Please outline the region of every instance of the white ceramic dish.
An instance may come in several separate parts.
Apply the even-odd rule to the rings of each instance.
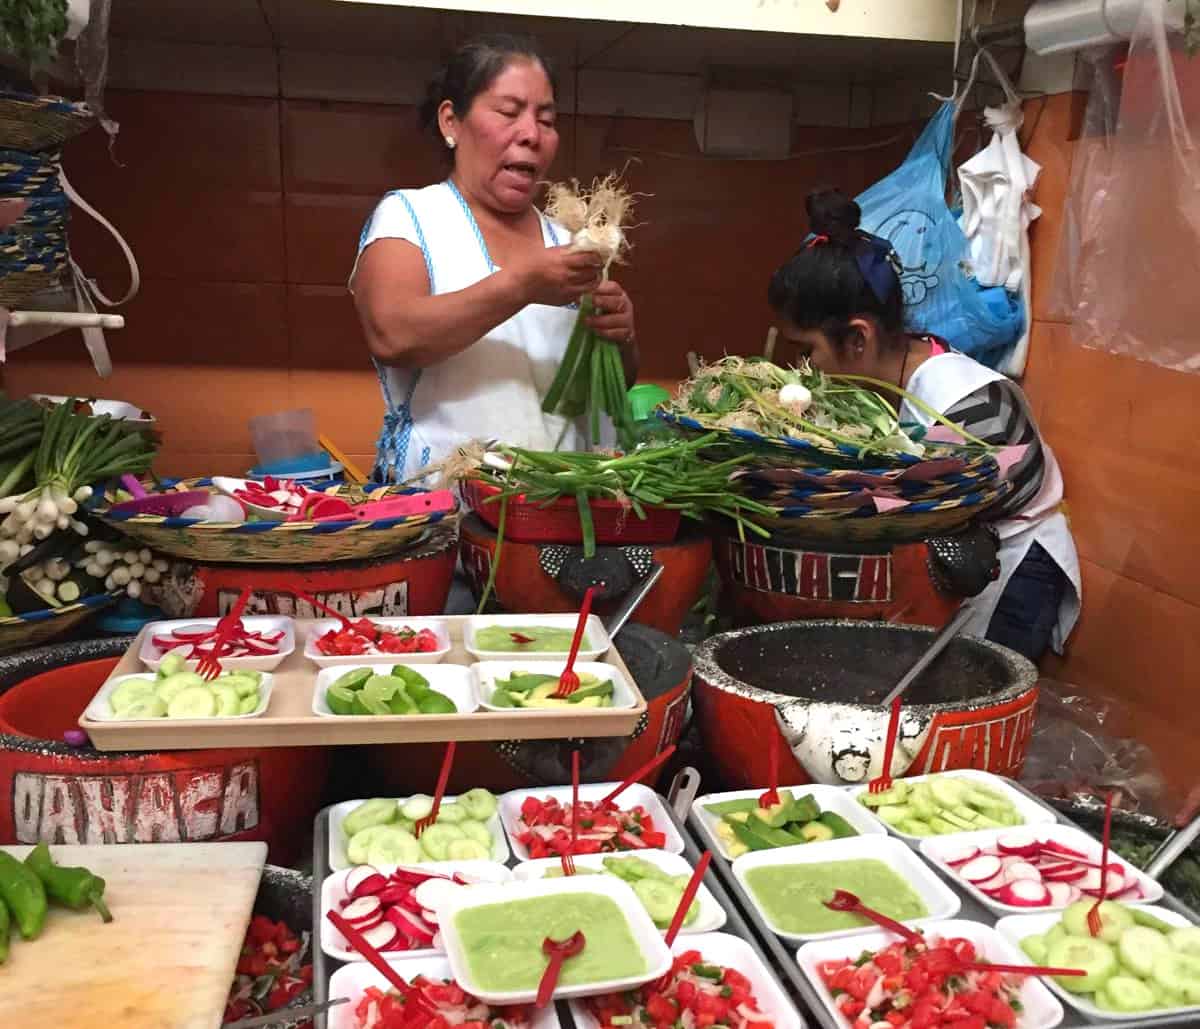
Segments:
[[[759,1010],[767,1016],[776,1029],[804,1029],[805,1023],[780,986],[776,978],[746,941],[726,933],[713,932],[678,938],[672,948],[674,956],[690,950],[698,950],[706,962],[735,970],[749,979]],[[600,1023],[579,1001],[570,1001],[570,1008],[576,1029],[598,1029]]]
[[[331,870],[342,870],[351,866],[346,853],[346,843],[342,829],[342,823],[346,816],[357,807],[365,802],[366,798],[341,802],[331,807],[329,817],[328,848],[328,862]],[[508,861],[510,853],[506,837],[501,825],[499,811],[488,820],[486,824],[493,837],[493,845],[492,860],[502,864]],[[447,868],[457,867],[465,862],[430,862],[420,862],[420,868],[439,866]],[[443,799],[443,807],[448,804],[457,800],[456,796],[446,795]]]
[[[93,415],[98,416],[107,415],[116,420],[147,426],[152,426],[155,422],[154,416],[135,405],[122,401],[102,399],[88,399]],[[33,394],[29,399],[60,404],[69,399],[78,400],[82,398],[69,398],[55,395]]]
[[[428,682],[431,689],[441,693],[454,703],[458,714],[467,714],[475,711],[479,706],[470,670],[461,664],[425,665],[419,672]],[[343,665],[324,668],[317,675],[313,696],[312,707],[313,713],[321,717],[375,719],[389,717],[377,715],[336,715],[330,710],[326,697],[327,688],[343,675],[359,668],[369,669],[374,674],[387,675],[393,666],[402,662],[392,661],[364,663],[349,666]],[[396,718],[429,717],[422,715],[397,715]]]
[[[310,628],[305,641],[304,656],[320,667],[353,666],[381,662],[411,664],[436,664],[442,662],[451,649],[448,627],[444,620],[435,618],[375,617],[371,615],[370,620],[380,626],[393,629],[410,628],[414,630],[429,629],[437,636],[439,643],[438,650],[422,653],[389,654],[385,653],[368,653],[353,655],[324,655],[316,648],[316,640],[332,629],[338,629],[341,623],[337,619],[329,618],[315,621]]]
[[[385,992],[392,988],[384,976],[372,966],[364,962],[353,962],[338,968],[331,976],[328,985],[328,998],[349,997],[349,1002],[332,1007],[326,1017],[326,1029],[358,1029],[360,1024],[355,1015],[355,1009],[366,989],[373,986]],[[452,979],[451,965],[445,956],[428,955],[419,957],[398,958],[390,962],[406,979],[421,975],[439,979]],[[555,1005],[551,1004],[542,1009],[533,1011],[529,1029],[561,1029]]]
[[[499,801],[499,815],[514,855],[522,862],[531,859],[528,850],[517,838],[515,828],[524,801],[528,796],[539,799],[554,798],[566,805],[571,804],[572,790],[570,786],[518,789],[502,795]],[[684,842],[658,796],[654,791],[639,783],[634,783],[624,790],[614,803],[619,809],[628,810],[640,805],[652,819],[656,830],[664,834],[666,841],[662,849],[674,854],[681,854],[684,849]],[[580,784],[579,800],[595,802],[601,800],[618,786],[619,782]],[[638,855],[642,851],[628,851]]]
[[[897,937],[880,929],[846,938],[811,942],[799,948],[797,959],[803,973],[812,985],[825,1009],[840,1026],[849,1029],[851,1023],[838,1011],[833,998],[821,980],[818,969],[825,961],[844,959],[856,960],[864,951],[876,952],[895,942]],[[973,943],[978,954],[993,963],[1029,964],[1028,959],[1009,941],[992,928],[976,921],[957,919],[925,924],[923,931],[928,936],[965,938]],[[1061,1004],[1040,980],[1029,977],[1021,986],[1019,997],[1022,1007],[1016,1029],[1052,1029],[1062,1021],[1064,1014]]]
[[[882,862],[903,879],[919,895],[929,914],[920,918],[903,920],[905,924],[914,926],[955,917],[961,906],[960,900],[907,845],[897,839],[861,836],[828,841],[819,846],[805,844],[746,853],[733,862],[732,869],[744,892],[769,928],[782,938],[796,942],[838,938],[875,930],[875,925],[867,923],[858,928],[817,932],[796,932],[783,929],[766,910],[747,880],[748,873],[759,868],[874,859]]]
[[[886,835],[887,829],[867,808],[851,798],[844,788],[826,785],[805,785],[801,786],[781,786],[780,790],[788,790],[798,799],[811,794],[822,812],[829,811],[842,817],[863,836]],[[728,859],[730,855],[725,843],[716,832],[717,825],[722,821],[722,817],[707,810],[706,805],[727,801],[761,797],[766,787],[759,789],[731,791],[700,796],[693,802],[692,809],[708,840],[710,847]],[[820,842],[806,846],[822,846]]]
[[[621,854],[599,854],[577,855],[574,859],[577,869],[586,868],[603,869],[605,858],[636,857],[655,865],[671,876],[690,876],[694,869],[683,856],[662,850],[642,850],[635,853]],[[695,934],[712,932],[721,928],[727,920],[726,912],[702,882],[695,897],[700,907],[696,921],[681,928],[680,934]],[[561,861],[557,858],[544,858],[527,861],[518,865],[514,871],[514,877],[519,881],[529,881],[543,878],[548,870],[561,870]]]
[[[1101,1021],[1133,1021],[1168,1015],[1194,1014],[1197,1018],[1186,1025],[1200,1025],[1200,1004],[1177,1008],[1164,1008],[1124,1013],[1100,1009],[1088,999],[1091,995],[1072,994],[1048,977],[1045,982],[1051,990],[1071,1007],[1090,1019]],[[995,929],[1028,963],[1029,958],[1019,951],[1019,942],[1027,936],[1045,933],[1061,919],[1061,912],[1048,912],[1039,914],[1002,917],[996,924]],[[1188,919],[1167,908],[1145,905],[1135,905],[1172,926],[1183,927],[1193,925]]]
[[[537,652],[524,652],[485,650],[479,647],[476,640],[477,633],[480,629],[493,626],[566,629],[572,635],[579,619],[576,614],[545,614],[519,615],[485,615],[468,617],[464,631],[464,644],[467,651],[480,661],[518,662],[531,660],[564,662],[569,654],[569,646],[561,650]],[[593,614],[588,618],[585,636],[588,647],[581,646],[577,656],[578,661],[598,661],[610,648],[612,642],[599,617]]]
[[[482,906],[567,894],[588,894],[605,896],[615,903],[627,921],[631,934],[645,961],[645,971],[637,976],[599,981],[593,983],[559,986],[554,993],[556,999],[594,995],[631,988],[658,978],[668,970],[672,959],[663,939],[630,887],[613,876],[585,876],[517,882],[494,886],[478,886],[457,893],[439,911],[441,933],[455,980],[464,989],[488,1003],[501,1004],[531,1003],[536,997],[537,982],[521,990],[491,991],[480,988],[473,980],[463,941],[456,921],[465,910]]]
[[[337,960],[345,962],[365,960],[359,953],[351,948],[339,930],[325,917],[330,910],[340,911],[342,902],[347,900],[346,879],[352,869],[345,869],[328,875],[321,885],[321,946],[324,953]],[[513,879],[513,872],[502,864],[485,861],[433,862],[417,866],[405,866],[421,872],[448,875],[454,873],[491,883],[504,883]],[[384,953],[395,959],[435,953],[441,953],[435,947],[420,950],[392,951]],[[397,866],[379,866],[376,870],[388,876]]]
[[[551,710],[547,709],[527,709],[497,706],[492,702],[497,679],[506,679],[516,672],[526,672],[545,675],[559,675],[565,670],[566,662],[562,659],[532,662],[528,660],[481,662],[471,666],[481,704],[488,711],[519,714],[526,710]],[[612,704],[607,708],[589,710],[605,710],[634,707],[636,698],[625,676],[615,666],[599,662],[576,661],[574,669],[577,674],[589,673],[601,680],[611,680],[613,684]],[[589,708],[581,708],[576,712],[586,712]]]
[[[934,775],[916,776],[902,780],[909,785],[935,778],[952,777],[976,780],[993,791],[1004,795],[1023,818],[1025,826],[1039,826],[1054,823],[1056,819],[1053,813],[1020,791],[1015,789],[999,776],[977,769],[959,769]],[[885,826],[889,832],[904,839],[915,841],[932,838],[942,839],[957,838],[961,833],[940,835],[936,837],[920,837],[905,833],[891,826]],[[848,793],[862,807],[858,797],[867,791],[867,784],[849,788]]]
[[[1025,833],[1033,832],[1039,841],[1054,841],[1084,854],[1087,859],[1098,864],[1102,856],[1102,844],[1083,830],[1065,824],[1049,824],[1020,830],[1004,829],[922,839],[919,847],[921,854],[958,888],[966,891],[981,904],[999,916],[1039,914],[1048,911],[1061,911],[1066,905],[1050,905],[1034,908],[1009,905],[996,900],[965,879],[942,859],[942,855],[947,854],[951,846],[958,848],[968,844],[979,848],[994,848],[998,838],[1017,831]],[[1110,850],[1108,863],[1119,865],[1127,882],[1131,879],[1136,880],[1143,893],[1137,904],[1152,904],[1160,901],[1165,891],[1161,885]]]
[[[85,708],[85,716],[94,721],[121,723],[163,722],[175,725],[182,724],[246,719],[258,717],[265,713],[269,705],[274,681],[271,673],[263,673],[259,685],[259,703],[255,710],[246,714],[214,716],[208,718],[178,719],[170,719],[164,716],[159,718],[130,719],[117,717],[110,708],[108,698],[120,683],[133,679],[144,679],[149,680],[155,677],[150,673],[121,675],[105,682]]]
[[[224,671],[251,670],[267,672],[276,669],[295,649],[295,625],[290,617],[269,615],[265,616],[244,616],[242,620],[244,627],[249,631],[272,633],[283,631],[284,635],[277,645],[279,649],[276,654],[253,657],[228,657],[219,659]],[[169,636],[173,630],[191,627],[215,629],[220,618],[193,618],[151,622],[147,625],[139,653],[139,659],[143,665],[156,672],[167,652],[161,650],[153,644],[153,636]],[[185,660],[186,668],[194,671],[200,659]]]

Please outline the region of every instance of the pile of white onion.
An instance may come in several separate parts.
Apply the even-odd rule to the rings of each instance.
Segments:
[[[103,581],[106,591],[112,591],[122,588],[127,595],[135,599],[141,596],[144,585],[152,585],[158,582],[170,566],[165,559],[155,558],[148,548],[136,549],[124,547],[119,543],[109,543],[92,539],[85,544],[85,556],[76,563],[76,567],[81,568],[91,577]]]
[[[46,539],[57,529],[70,529],[81,535],[87,535],[88,529],[85,523],[74,518],[79,506],[92,496],[92,487],[82,486],[71,497],[61,490],[48,486],[23,495],[12,495],[0,498],[0,515],[6,516],[0,522],[0,541],[15,543],[18,548]],[[4,556],[12,548],[5,548],[0,554],[0,566],[5,565]]]

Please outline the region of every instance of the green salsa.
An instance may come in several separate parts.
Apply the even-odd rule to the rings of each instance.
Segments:
[[[900,921],[924,917],[929,912],[921,898],[906,881],[882,861],[874,859],[762,866],[746,872],[746,883],[761,908],[775,926],[789,933],[819,933],[861,928],[871,923],[861,915],[830,910],[824,904],[838,888],[854,893],[867,906]]]
[[[493,625],[478,629],[475,635],[476,648],[481,651],[523,653],[546,652],[559,652],[566,653],[570,651],[575,629],[544,627]],[[585,651],[591,649],[586,632],[580,646]]]
[[[572,892],[472,907],[459,912],[455,921],[473,982],[488,992],[510,992],[536,989],[550,959],[541,950],[545,937],[564,941],[577,931],[583,931],[587,941],[582,953],[565,961],[558,981],[564,985],[577,985],[638,976],[647,972],[647,961],[618,905],[611,898],[597,894]]]

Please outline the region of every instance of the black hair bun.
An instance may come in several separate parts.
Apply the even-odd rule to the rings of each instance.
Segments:
[[[861,217],[861,209],[857,202],[849,198],[838,189],[825,188],[811,192],[806,199],[806,207],[812,233],[819,235],[824,235],[836,242],[848,242],[853,236],[859,225]]]

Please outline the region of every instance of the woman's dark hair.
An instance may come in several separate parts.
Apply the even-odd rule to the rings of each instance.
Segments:
[[[441,149],[452,157],[452,151],[446,146],[438,125],[438,111],[443,102],[450,101],[457,117],[464,118],[476,97],[490,86],[514,59],[525,59],[539,63],[550,80],[552,92],[558,92],[552,65],[532,37],[500,33],[477,36],[459,46],[427,86],[425,98],[418,111],[420,128],[431,133]]]
[[[776,312],[801,329],[822,329],[838,346],[844,342],[852,317],[872,316],[887,334],[899,333],[904,327],[904,311],[895,253],[888,242],[858,229],[861,213],[859,205],[837,190],[825,188],[811,192],[805,201],[812,235],[795,255],[774,273],[768,289],[768,300]]]

